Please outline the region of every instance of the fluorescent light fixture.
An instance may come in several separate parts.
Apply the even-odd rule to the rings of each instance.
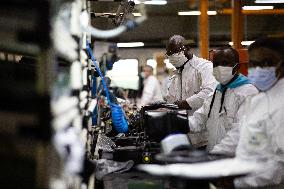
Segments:
[[[201,13],[200,11],[180,11],[182,12],[178,12],[178,15],[182,16],[197,15],[197,16],[202,14]],[[215,11],[207,11],[207,14],[210,15],[215,15],[218,13]]]
[[[248,46],[254,42],[255,41],[243,41],[240,43],[244,46]],[[229,42],[229,45],[233,46],[233,42]]]
[[[167,3],[167,1],[163,0],[154,0],[150,1],[145,1],[144,4],[151,5],[166,5]]]
[[[143,47],[144,45],[144,43],[142,42],[130,42],[128,43],[117,43],[117,47],[122,48],[139,47]]]
[[[199,15],[202,13],[199,11],[180,11],[182,12],[178,12],[178,15],[182,16],[193,15]]]
[[[149,0],[142,2],[147,5],[166,5],[167,3],[167,1],[165,0]],[[135,4],[139,4],[142,3],[140,0],[134,0]]]
[[[284,3],[284,0],[255,0],[255,3]]]
[[[274,9],[274,6],[243,6],[242,9],[245,10],[269,10]]]
[[[140,13],[132,13],[135,17],[139,17],[143,15]]]
[[[217,11],[207,11],[207,14],[210,15],[217,15]]]

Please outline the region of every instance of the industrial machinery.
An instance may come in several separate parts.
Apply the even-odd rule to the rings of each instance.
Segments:
[[[163,138],[170,134],[178,132],[187,133],[178,123],[183,123],[186,114],[177,109],[176,105],[163,104],[159,107],[144,107],[141,111],[137,110],[136,106],[116,97],[105,80],[104,74],[100,71],[102,67],[111,68],[111,64],[105,60],[105,66],[100,66],[93,55],[93,48],[92,37],[105,39],[115,37],[128,30],[135,28],[147,18],[145,8],[142,2],[137,9],[142,13],[141,17],[134,19],[131,14],[135,5],[133,1],[122,0],[117,11],[112,19],[116,28],[107,31],[98,29],[90,25],[91,12],[87,0],[24,0],[9,0],[1,5],[0,10],[0,53],[23,56],[21,61],[11,60],[1,60],[0,89],[1,87],[0,116],[1,123],[0,132],[1,137],[0,146],[1,167],[0,178],[1,185],[11,188],[93,188],[97,168],[110,160],[115,162],[120,161],[139,163],[150,163],[154,161],[154,156],[161,152],[160,143]],[[116,61],[117,57],[112,55],[106,54],[107,60]],[[132,167],[133,163],[126,164],[127,169]]]
[[[96,145],[93,133],[97,136],[104,133],[108,133],[106,127],[102,127],[92,124],[92,118],[98,103],[101,99],[97,94],[92,92],[93,77],[96,69],[88,58],[87,53],[87,41],[91,43],[91,36],[103,38],[114,37],[129,29],[133,29],[141,22],[145,20],[145,15],[142,19],[129,21],[123,14],[130,12],[131,7],[123,10],[116,20],[117,28],[110,31],[100,31],[90,25],[90,12],[88,2],[84,0],[71,0],[67,1],[59,0],[12,0],[1,3],[0,11],[0,37],[1,69],[0,82],[1,86],[0,117],[1,148],[0,153],[1,160],[0,183],[3,188],[70,188],[93,187],[91,176],[94,172],[95,166],[91,161],[95,153],[91,153],[91,149]],[[19,61],[14,58],[10,59],[10,55],[23,58]]]

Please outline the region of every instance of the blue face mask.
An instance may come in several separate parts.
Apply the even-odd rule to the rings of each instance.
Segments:
[[[257,67],[255,68],[250,68],[248,71],[248,78],[259,90],[264,91],[265,91],[271,88],[277,81],[276,72],[276,68],[274,67],[266,67],[260,68],[262,67]]]

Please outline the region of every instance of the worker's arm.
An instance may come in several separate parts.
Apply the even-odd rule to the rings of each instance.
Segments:
[[[189,116],[188,121],[189,126],[190,130],[190,132],[199,132],[205,129],[206,129],[206,124],[208,119],[208,115],[212,98],[212,96],[211,96],[204,102],[203,106],[196,111],[194,112],[193,116]]]
[[[210,152],[210,154],[218,154],[222,155],[235,156],[236,148],[238,144],[240,133],[240,127],[242,120],[243,116],[245,113],[245,107],[244,103],[241,103],[240,107],[235,117],[231,126],[232,128],[231,130],[227,132],[226,136],[217,144],[214,147]]]
[[[200,78],[201,85],[199,93],[196,94],[186,99],[187,102],[191,109],[197,109],[201,107],[206,99],[208,98],[209,94],[213,93],[216,87],[217,83],[217,82],[212,74],[213,70],[213,64],[210,62],[208,61],[202,65],[202,68],[200,72]]]
[[[218,144],[214,146],[214,147],[210,152],[210,154],[222,155],[231,156],[235,156],[235,153],[236,149],[239,139],[239,123],[233,123],[233,128],[229,131],[227,133],[225,138]]]

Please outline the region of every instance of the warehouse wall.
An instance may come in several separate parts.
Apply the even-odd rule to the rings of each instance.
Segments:
[[[146,64],[147,59],[151,59],[154,58],[154,54],[162,52],[162,53],[166,53],[166,52],[165,48],[120,48],[118,52],[119,55],[121,59],[132,59],[130,58],[138,59],[140,65]],[[109,43],[105,42],[95,42],[95,55],[98,60],[102,55],[105,52],[107,52]],[[195,55],[199,56],[199,51],[197,48],[193,48],[192,51]]]

